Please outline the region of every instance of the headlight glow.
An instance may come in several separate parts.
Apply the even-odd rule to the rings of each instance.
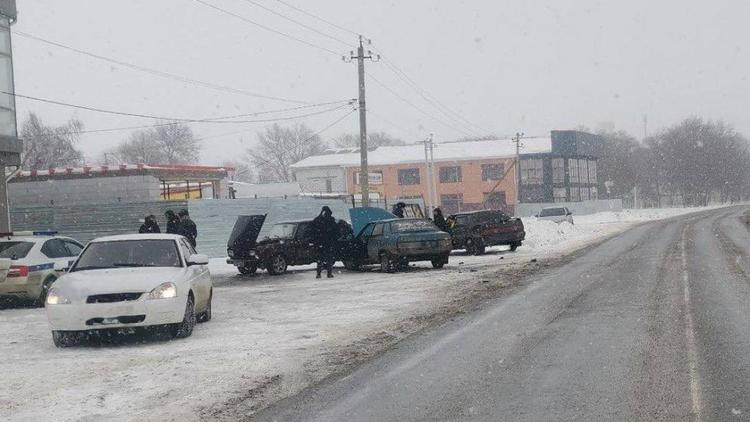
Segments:
[[[149,293],[148,299],[160,299],[173,298],[177,296],[177,289],[175,284],[171,282],[165,282],[158,286]]]
[[[46,302],[47,304],[52,305],[66,304],[70,304],[70,300],[62,295],[59,290],[53,287],[49,291],[47,295]]]

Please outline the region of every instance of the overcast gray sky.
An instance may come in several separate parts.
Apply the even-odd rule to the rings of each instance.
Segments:
[[[747,113],[750,55],[748,50],[750,2],[742,0],[691,1],[497,0],[474,1],[284,0],[372,39],[375,48],[442,104],[471,122],[471,126],[425,100],[383,62],[367,64],[367,71],[402,98],[367,80],[370,131],[386,131],[413,143],[432,132],[438,141],[452,140],[465,134],[489,131],[501,135],[522,131],[530,135],[544,135],[550,130],[609,122],[640,137],[643,132],[643,115],[647,113],[650,131],[673,124],[690,115],[723,120],[750,136],[750,117]],[[191,0],[18,0],[19,17],[13,29],[119,60],[199,80],[272,96],[316,103],[357,97],[356,65],[343,62],[338,55],[285,38]],[[178,118],[204,118],[285,108],[295,104],[209,89],[118,66],[15,35],[13,40],[17,93],[109,109]],[[280,31],[344,55],[354,46],[355,36],[295,11],[276,0],[252,0],[351,44],[351,48],[301,27],[244,0],[202,0]],[[195,132],[204,138],[203,162],[209,165],[240,156],[264,124],[249,124],[193,124]],[[106,115],[18,99],[19,121],[34,110],[48,123],[62,123],[73,115],[83,120],[88,130],[154,123],[147,119]],[[80,145],[90,160],[128,135],[127,131],[86,134]],[[323,134],[324,139],[359,129],[355,113]],[[342,110],[300,120],[319,130],[347,112]]]

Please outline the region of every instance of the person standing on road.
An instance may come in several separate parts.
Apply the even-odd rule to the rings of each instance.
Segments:
[[[433,221],[434,223],[441,231],[448,232],[449,229],[446,220],[443,215],[442,211],[439,207],[435,207],[433,211]]]
[[[196,246],[197,232],[197,228],[194,222],[190,219],[188,211],[185,209],[183,209],[178,212],[179,218],[179,222],[178,233],[188,239],[189,243],[195,248]]]
[[[144,223],[140,226],[139,233],[160,233],[160,228],[158,224],[154,215],[149,215],[144,218]]]
[[[179,232],[180,218],[171,210],[167,210],[164,215],[165,215],[167,222],[167,226],[166,233],[171,234],[178,234]]]
[[[407,205],[403,202],[399,202],[394,205],[392,212],[395,215],[399,218],[404,218],[405,216],[404,211]]]
[[[335,253],[337,241],[339,237],[339,227],[332,215],[332,210],[327,206],[323,206],[320,214],[313,220],[311,227],[313,240],[318,253],[317,270],[316,278],[321,278],[322,268],[326,269],[328,278],[333,278],[332,269],[335,258]]]

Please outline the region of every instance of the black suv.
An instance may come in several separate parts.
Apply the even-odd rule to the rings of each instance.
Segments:
[[[520,218],[512,218],[501,211],[495,210],[483,210],[456,214],[449,217],[453,249],[465,249],[469,254],[479,255],[484,254],[486,246],[503,245],[509,245],[511,251],[515,251],[525,238],[525,232],[523,224]]]

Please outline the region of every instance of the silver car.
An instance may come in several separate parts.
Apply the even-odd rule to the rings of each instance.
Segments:
[[[558,223],[567,222],[574,225],[572,213],[567,207],[549,207],[547,208],[543,208],[540,213],[535,216],[541,220],[547,220],[552,221]]]

